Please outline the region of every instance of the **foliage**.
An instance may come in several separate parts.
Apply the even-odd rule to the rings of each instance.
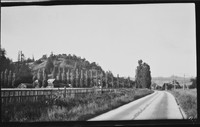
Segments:
[[[15,73],[16,71],[16,80],[14,86],[16,87],[21,83],[32,83],[32,80],[33,76],[29,67],[29,66],[23,63],[23,64],[20,65],[18,70],[16,69]]]
[[[41,64],[42,63],[41,59],[37,60],[33,63],[36,64]]]
[[[45,68],[47,72],[47,74],[50,74],[52,72],[50,70],[54,68],[54,65],[52,59],[49,57],[47,60],[47,62]]]
[[[57,98],[55,98],[48,100],[38,101],[40,102],[16,103],[18,104],[11,103],[7,105],[2,106],[1,110],[2,112],[2,121],[22,121],[26,122],[37,121],[67,121],[82,120],[84,121],[108,111],[116,108],[122,105],[130,102],[137,99],[152,93],[153,91],[145,89],[135,89],[137,90],[129,89],[120,89],[115,92],[109,93],[106,92],[101,94],[97,94],[93,93],[80,95],[78,94],[73,97],[74,96],[68,96],[65,98],[60,98],[59,95],[55,96]]]
[[[189,80],[193,83],[189,86],[190,89],[197,88],[197,82],[196,78],[192,78]]]
[[[147,63],[143,63],[142,59],[141,61],[140,59],[138,62],[139,65],[137,66],[135,78],[136,83],[136,87],[139,88],[150,88],[151,84],[151,74],[150,67]]]
[[[178,102],[186,114],[188,119],[191,118],[197,118],[197,90],[195,89],[190,89],[186,90],[180,89],[175,89],[177,90],[170,91],[176,98]]]
[[[5,71],[7,68],[7,70],[11,70],[14,71],[14,63],[13,65],[12,60],[7,57],[6,56],[6,50],[1,48],[0,51],[0,72]]]

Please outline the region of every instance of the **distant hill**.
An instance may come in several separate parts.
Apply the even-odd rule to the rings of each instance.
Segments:
[[[165,83],[171,83],[173,79],[177,80],[180,84],[180,85],[184,84],[184,81],[186,85],[191,85],[190,79],[192,78],[190,77],[186,77],[184,80],[184,77],[180,77],[176,76],[173,77],[173,76],[169,77],[154,77],[152,78],[152,82],[154,82],[159,85],[161,86]]]
[[[35,73],[40,69],[42,69],[46,68],[48,73],[48,74],[52,74],[51,73],[54,68],[54,67],[63,69],[63,68],[72,70],[70,69],[89,70],[97,70],[104,73],[103,69],[98,65],[94,62],[91,63],[84,58],[79,57],[75,55],[72,56],[71,54],[60,54],[56,55],[52,54],[48,57],[41,58],[33,62],[32,62],[28,64],[34,74]]]
[[[190,85],[193,83],[191,82],[190,81],[191,77],[186,77],[184,80],[184,77],[180,77],[176,76],[173,77],[173,76],[169,77],[152,77],[152,82],[153,82],[161,86],[165,83],[171,83],[173,79],[177,80],[180,84],[181,85],[185,82],[186,85]],[[130,77],[131,80],[135,81],[135,78],[134,77]]]

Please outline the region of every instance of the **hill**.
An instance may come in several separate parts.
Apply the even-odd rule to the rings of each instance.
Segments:
[[[165,83],[171,83],[173,79],[178,81],[182,87],[182,84],[184,84],[184,81],[186,85],[191,85],[190,79],[192,78],[190,77],[185,77],[187,78],[175,76],[174,77],[172,76],[170,77],[154,77],[152,78],[152,82],[153,82],[161,86]]]
[[[67,70],[73,70],[77,69],[82,70],[88,70],[88,71],[92,70],[96,70],[104,73],[103,69],[98,65],[94,62],[91,63],[84,58],[79,57],[75,55],[72,56],[71,54],[60,54],[56,55],[52,54],[48,57],[44,56],[43,57],[39,59],[34,62],[32,62],[28,64],[30,69],[31,69],[33,74],[38,73],[36,72],[40,69],[45,69],[47,70],[47,74],[51,74],[54,68],[57,68],[56,72],[58,72],[59,67],[61,69],[65,68]]]

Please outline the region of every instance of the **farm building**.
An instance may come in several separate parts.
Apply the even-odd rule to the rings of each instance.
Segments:
[[[48,79],[47,83],[48,81],[48,86],[46,87],[50,88],[54,88],[54,83],[57,81],[54,79]]]
[[[19,84],[18,88],[34,88],[33,84],[27,83],[23,83]]]

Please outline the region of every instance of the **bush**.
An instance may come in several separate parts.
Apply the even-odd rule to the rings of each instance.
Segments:
[[[64,121],[79,120],[87,120],[93,117],[118,107],[122,105],[130,102],[136,99],[137,98],[145,96],[149,94],[153,93],[153,91],[145,89],[135,89],[137,90],[129,89],[121,89],[116,92],[109,93],[107,92],[101,94],[97,94],[95,93],[75,95],[75,97],[69,96],[65,97],[67,98],[62,98],[58,95],[53,99],[37,102],[29,102],[17,104],[10,104],[2,106],[1,110],[2,114],[2,121],[61,121],[66,120]]]
[[[176,98],[178,102],[186,114],[187,116],[187,118],[197,118],[197,91],[195,90],[182,90],[178,89],[180,90],[174,90],[170,92],[176,97]]]

